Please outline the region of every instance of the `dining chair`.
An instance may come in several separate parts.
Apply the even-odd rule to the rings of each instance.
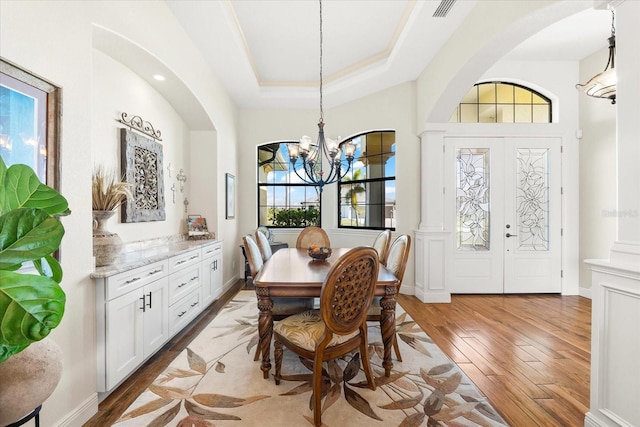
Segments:
[[[368,353],[367,326],[367,313],[373,299],[378,274],[379,262],[376,251],[371,247],[355,247],[339,258],[330,269],[321,289],[321,301],[319,310],[311,310],[288,317],[274,326],[275,383],[279,384],[282,378],[281,371],[283,355],[283,345],[301,357],[313,361],[313,402],[314,422],[316,426],[321,426],[322,375],[324,362],[343,356],[358,348],[368,384],[372,391],[376,389]]]
[[[326,232],[322,228],[314,226],[310,226],[303,229],[298,236],[296,243],[296,248],[301,249],[306,249],[310,246],[314,244],[320,247],[330,247],[330,240]]]
[[[272,311],[272,317],[274,321],[280,320],[290,315],[305,311],[313,307],[313,298],[278,298],[272,297],[273,306]],[[250,234],[248,234],[242,237],[244,247],[252,278],[255,285],[255,280],[263,265],[262,255],[256,242]],[[254,357],[254,362],[260,358],[261,346],[259,342]]]
[[[378,234],[378,235],[374,241],[373,245],[374,249],[378,252],[379,259],[382,264],[386,266],[386,261],[391,241],[391,230],[385,230]]]
[[[261,232],[257,230],[255,233],[256,241],[260,251],[263,262],[265,262],[272,256],[272,252],[270,244],[267,237]]]
[[[396,295],[399,292],[402,282],[411,246],[411,236],[404,234],[397,237],[390,246],[388,253],[386,266],[394,275],[398,280]],[[380,321],[381,314],[382,310],[380,304],[381,297],[375,297],[367,316],[367,321]],[[402,361],[398,343],[398,335],[396,334],[393,345],[397,360]]]

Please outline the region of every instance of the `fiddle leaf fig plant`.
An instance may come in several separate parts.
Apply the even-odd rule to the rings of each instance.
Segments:
[[[62,278],[62,268],[53,254],[59,247],[65,230],[58,217],[70,214],[66,199],[54,189],[40,182],[37,176],[29,166],[17,164],[8,167],[0,156],[0,363],[28,347],[31,343],[42,340],[60,323],[64,313],[66,297],[60,285]]]

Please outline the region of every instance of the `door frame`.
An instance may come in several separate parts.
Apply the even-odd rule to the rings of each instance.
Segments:
[[[414,295],[423,302],[449,302],[451,297],[448,285],[448,279],[452,266],[450,252],[451,230],[446,221],[444,189],[445,177],[445,142],[448,137],[556,137],[561,139],[562,151],[561,186],[563,190],[561,216],[561,228],[563,229],[561,294],[566,295],[580,295],[580,290],[578,278],[579,268],[579,222],[569,212],[577,213],[579,206],[579,150],[574,125],[565,122],[545,124],[486,124],[426,123],[420,135],[421,153],[421,212],[419,228],[415,233],[415,280]]]

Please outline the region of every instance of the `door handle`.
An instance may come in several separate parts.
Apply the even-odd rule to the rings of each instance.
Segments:
[[[516,237],[518,235],[508,233],[507,232],[505,236],[508,238],[512,237]]]

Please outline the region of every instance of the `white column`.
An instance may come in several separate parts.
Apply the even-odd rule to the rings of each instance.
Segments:
[[[628,0],[621,3],[617,0],[616,15],[617,126],[617,238],[611,249],[609,259],[587,261],[593,272],[591,383],[590,409],[585,418],[585,426],[640,426],[640,411],[637,406],[640,401],[640,104],[640,56],[637,51],[640,44],[640,2]]]
[[[451,295],[446,289],[446,256],[450,242],[449,233],[445,231],[445,221],[444,214],[445,210],[443,190],[444,186],[444,129],[430,129],[421,134],[421,219],[419,229],[415,234],[415,296],[423,302],[451,302]]]

